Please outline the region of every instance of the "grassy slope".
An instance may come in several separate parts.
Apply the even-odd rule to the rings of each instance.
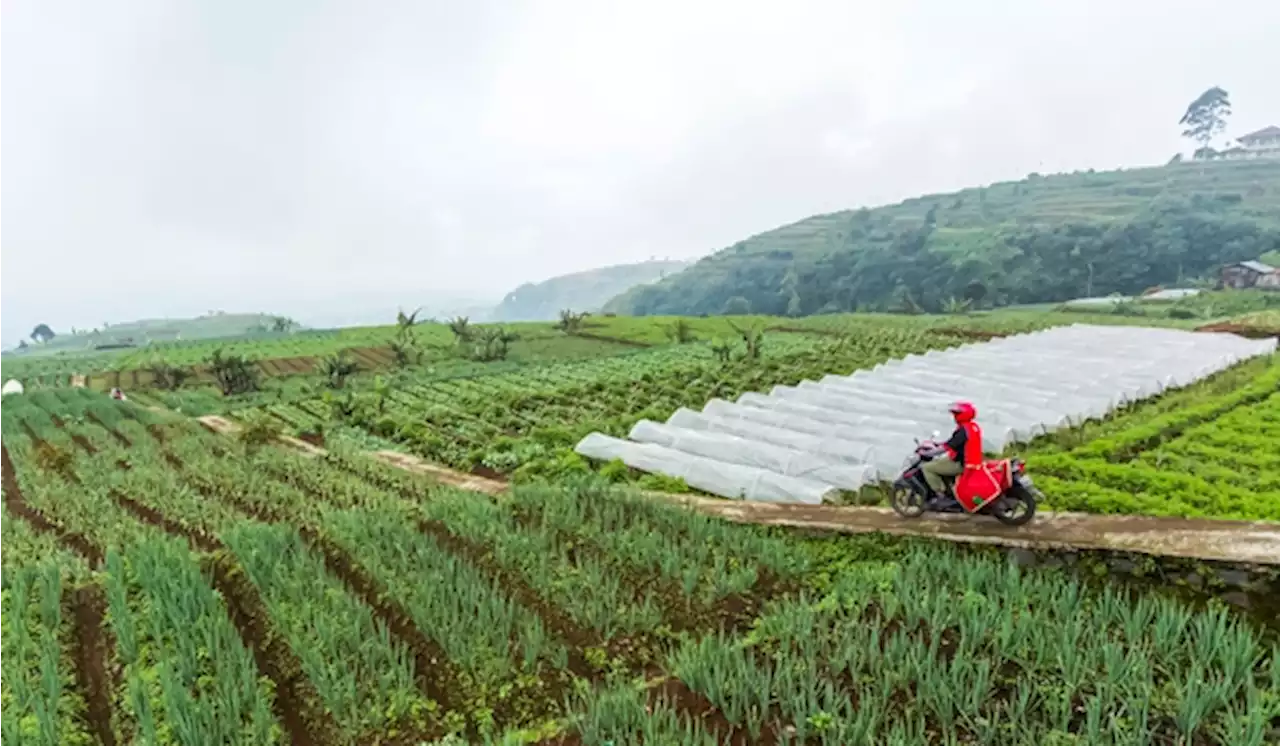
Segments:
[[[936,207],[937,230],[929,248],[935,252],[996,252],[993,242],[995,230],[1037,225],[1058,225],[1077,222],[1110,223],[1135,216],[1158,200],[1199,196],[1212,200],[1223,195],[1239,195],[1240,201],[1227,207],[1231,214],[1276,223],[1280,217],[1280,162],[1246,161],[1186,164],[1108,172],[1088,172],[1045,176],[1033,175],[1023,180],[966,189],[956,193],[928,195],[866,211],[850,210],[815,216],[753,236],[704,258],[684,272],[655,284],[667,299],[687,298],[685,312],[703,311],[695,308],[698,293],[752,270],[780,266],[807,266],[844,244],[851,221],[867,219],[882,227],[907,229],[920,225],[929,211]],[[635,310],[641,289],[634,288],[605,303],[604,310],[627,314]]]
[[[559,276],[539,283],[526,283],[508,294],[495,309],[492,318],[497,321],[553,320],[561,310],[594,311],[600,309],[606,301],[634,286],[650,283],[683,270],[688,263],[676,261],[650,261],[633,264],[612,266]]]

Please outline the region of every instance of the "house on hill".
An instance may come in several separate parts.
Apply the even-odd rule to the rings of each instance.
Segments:
[[[1237,138],[1238,145],[1223,152],[1224,157],[1233,159],[1254,158],[1280,158],[1280,127],[1274,126],[1270,126]]]
[[[1238,289],[1255,288],[1280,290],[1280,270],[1258,261],[1244,261],[1223,267],[1221,274],[1221,286],[1230,289]]]

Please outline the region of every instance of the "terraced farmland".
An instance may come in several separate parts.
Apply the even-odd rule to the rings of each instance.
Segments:
[[[195,424],[80,391],[73,395],[8,398],[3,410],[4,534],[4,743],[414,743],[456,736],[473,743],[700,744],[727,743],[1150,743],[1259,744],[1273,742],[1280,713],[1280,653],[1273,634],[1220,605],[1197,611],[1172,598],[1083,583],[1058,570],[1021,570],[999,556],[875,539],[808,540],[720,522],[611,488],[599,480],[522,487],[496,499],[443,488],[353,453],[309,458],[274,447],[212,435]]]
[[[384,395],[358,395],[338,407],[319,398],[261,408],[285,427],[299,430],[322,428],[328,423],[355,425],[370,433],[397,442],[423,457],[454,468],[510,476],[517,480],[561,476],[590,470],[586,461],[571,451],[579,439],[594,430],[622,436],[639,418],[663,419],[677,408],[778,384],[790,383],[836,371],[849,372],[909,353],[957,344],[958,337],[916,329],[883,329],[854,337],[830,337],[777,333],[764,336],[759,359],[728,362],[718,359],[711,346],[704,344],[677,345],[601,360],[533,367],[502,374],[423,382],[402,381]],[[239,418],[253,417],[252,411],[233,412]]]
[[[263,379],[314,375],[326,356],[345,355],[365,373],[384,372],[398,367],[392,345],[396,338],[396,327],[363,327],[346,329],[274,334],[193,342],[172,342],[151,344],[140,348],[120,351],[26,357],[6,355],[3,362],[4,378],[15,377],[33,386],[66,386],[73,375],[85,375],[88,387],[103,390],[116,386],[134,390],[156,386],[155,366],[174,367],[189,371],[187,390],[210,388],[214,380],[208,363],[215,350],[226,356],[239,356],[252,363]],[[638,345],[633,340],[585,331],[581,334],[567,335],[556,331],[550,323],[521,323],[502,326],[516,335],[505,358],[487,367],[511,367],[540,361],[586,359],[626,353]],[[414,341],[430,364],[463,369],[470,362],[456,350],[455,337],[445,324],[427,322],[413,326]]]
[[[306,433],[338,443],[366,440],[365,449],[399,448],[446,467],[516,482],[565,478],[594,472],[610,480],[663,491],[689,492],[682,480],[636,472],[616,464],[590,464],[572,450],[591,431],[622,439],[640,419],[664,421],[681,407],[700,408],[711,399],[733,400],[743,393],[849,373],[909,354],[974,342],[976,337],[1024,329],[1029,322],[1025,318],[994,327],[964,326],[964,319],[943,326],[850,317],[809,323],[821,333],[768,332],[762,339],[760,359],[721,361],[707,342],[665,346],[597,360],[520,367],[506,372],[439,379],[399,377],[382,393],[364,389],[339,396],[315,396],[235,410],[232,417],[248,422],[264,416],[288,434]],[[1275,356],[1234,367],[1207,381],[1145,403],[1127,406],[1103,423],[1088,423],[1026,445],[1011,445],[1009,451],[1028,456],[1033,473],[1043,474],[1051,487],[1047,508],[1088,512],[1277,520],[1279,516],[1268,454],[1277,435],[1249,421],[1269,418],[1267,396],[1280,382]],[[1224,429],[1215,442],[1247,442],[1256,454],[1213,463],[1159,449],[1137,465],[1099,464],[1098,452],[1120,428],[1144,432],[1149,419],[1159,416],[1162,422],[1188,418],[1206,430]],[[1234,409],[1235,417],[1217,424],[1204,420],[1206,410],[1216,417]],[[845,498],[874,502],[878,495],[865,491]]]

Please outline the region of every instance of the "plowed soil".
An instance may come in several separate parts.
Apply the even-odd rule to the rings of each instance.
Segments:
[[[169,534],[183,538],[196,550],[208,552],[216,551],[222,548],[221,543],[214,537],[198,529],[185,526],[165,516],[160,512],[117,491],[111,491],[111,496],[115,502],[136,518],[149,525],[159,528]]]
[[[387,627],[393,637],[407,646],[414,656],[419,688],[427,698],[439,704],[443,711],[463,711],[465,703],[455,698],[457,675],[454,666],[440,646],[417,629],[406,610],[393,598],[386,594],[376,581],[364,571],[346,551],[331,541],[306,528],[300,528],[299,532],[308,545],[320,554],[329,572],[340,579],[352,593],[362,600]],[[443,737],[445,732],[415,734],[425,741]]]
[[[203,565],[215,588],[226,601],[229,616],[239,632],[243,642],[252,652],[258,669],[272,681],[275,691],[273,711],[288,733],[292,746],[338,746],[341,742],[336,724],[320,703],[319,697],[303,672],[300,661],[281,636],[271,630],[265,605],[245,573],[223,555],[206,559]]]
[[[67,591],[66,597],[72,613],[74,639],[72,653],[77,683],[86,703],[88,725],[102,746],[115,746],[116,741],[112,726],[112,697],[118,686],[108,671],[108,662],[115,644],[105,623],[106,602],[101,586],[95,584]]]
[[[603,673],[587,663],[585,651],[591,647],[605,648],[605,640],[593,630],[581,627],[560,610],[540,597],[536,592],[519,578],[501,568],[483,548],[451,533],[443,524],[433,521],[421,521],[418,526],[419,530],[436,541],[442,548],[467,560],[493,583],[501,587],[514,601],[537,615],[551,632],[567,645],[569,652],[568,670],[574,675],[594,681],[601,680]]]
[[[1264,339],[1274,337],[1280,337],[1280,328],[1256,326],[1230,322],[1223,322],[1203,326],[1196,329],[1196,331],[1211,332],[1222,332],[1231,333],[1251,339]]]
[[[0,444],[0,450],[2,473],[3,495],[6,509],[12,514],[29,523],[38,532],[47,533],[55,537],[61,545],[66,547],[84,558],[91,568],[98,569],[103,563],[103,551],[83,535],[69,530],[50,520],[41,512],[27,503],[17,482],[15,471],[8,450]]]

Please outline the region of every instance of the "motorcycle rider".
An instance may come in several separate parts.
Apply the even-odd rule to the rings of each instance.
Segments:
[[[933,492],[940,497],[950,495],[946,485],[946,477],[959,477],[969,464],[980,465],[982,461],[981,429],[976,422],[976,409],[973,404],[967,401],[958,401],[951,404],[949,408],[957,427],[948,440],[940,445],[940,452],[921,466],[924,478]]]
[[[938,495],[947,495],[944,477],[956,475],[955,489],[951,495],[952,508],[958,507],[969,512],[998,497],[1010,479],[1008,460],[999,463],[1004,470],[1003,478],[984,460],[981,429],[976,422],[976,409],[972,403],[959,400],[948,407],[958,427],[934,458],[922,464],[922,472],[931,489]]]

